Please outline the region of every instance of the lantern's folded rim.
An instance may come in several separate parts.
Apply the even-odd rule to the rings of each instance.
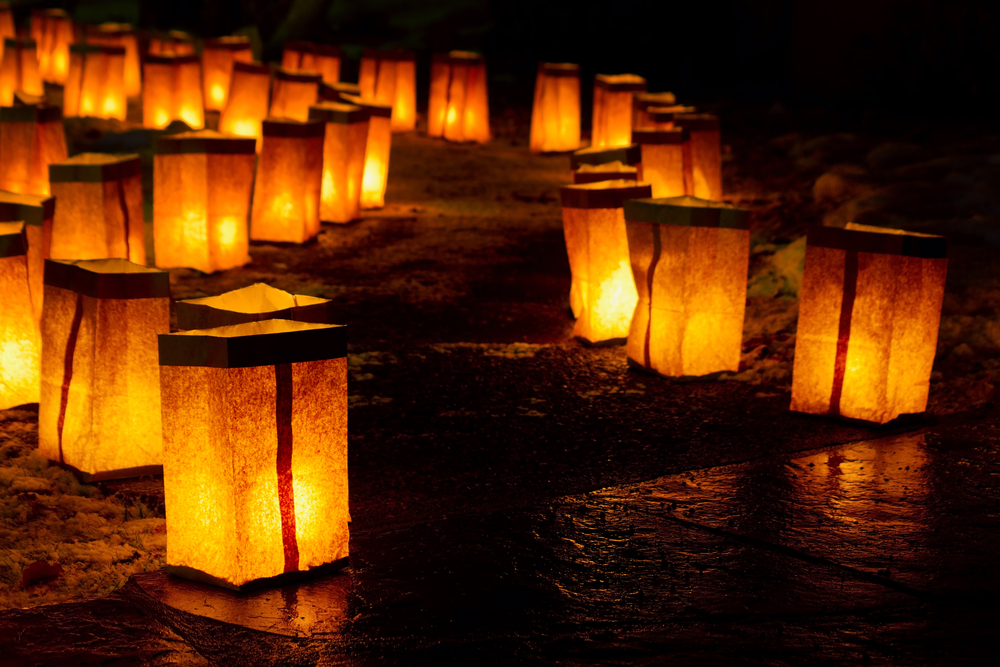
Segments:
[[[624,203],[626,223],[644,223],[696,227],[737,229],[742,230],[748,229],[749,219],[749,211],[723,202],[704,200],[689,196],[665,198],[635,198]]]
[[[668,91],[659,93],[644,92],[636,93],[633,98],[633,108],[642,110],[646,110],[651,107],[662,106],[672,106],[676,104],[676,97],[674,93]]]
[[[631,166],[639,165],[642,161],[641,148],[638,144],[632,143],[631,145],[612,148],[590,148],[574,151],[570,157],[572,171],[584,164],[595,165],[618,161]]]
[[[318,84],[322,82],[322,74],[317,72],[297,70],[293,71],[282,68],[277,68],[273,74],[276,80],[300,83],[314,83]]]
[[[379,49],[365,48],[362,52],[362,60],[382,60],[402,62],[416,62],[416,52],[404,49]]]
[[[119,299],[170,298],[169,272],[136,264],[124,259],[80,260],[65,260],[45,259],[43,284],[93,298],[102,299]],[[113,271],[100,271],[106,267]]]
[[[360,96],[360,86],[357,84],[342,82],[338,82],[330,84],[324,82],[320,84],[318,98],[322,102],[327,101],[349,103],[353,103],[344,99],[344,96]]]
[[[30,122],[43,123],[60,122],[63,116],[61,107],[42,104],[28,104],[24,105],[19,105],[0,107],[0,122]]]
[[[353,104],[347,104],[335,102],[325,102],[309,107],[309,120],[330,123],[345,124],[365,122],[373,115],[371,107],[363,107]]]
[[[253,50],[248,36],[240,35],[229,35],[215,38],[207,38],[203,40],[203,54],[205,49],[230,51]]]
[[[0,222],[0,226],[5,225],[19,225],[16,230],[5,233],[0,230],[0,258],[8,258],[12,257],[23,256],[27,254],[27,242],[25,237],[26,233],[26,226],[23,221],[12,221],[8,222]]]
[[[904,256],[927,259],[947,259],[949,250],[949,239],[943,236],[927,235],[919,235],[899,230],[886,229],[882,234],[875,228],[869,228],[864,230],[839,228],[814,225],[807,232],[807,246],[818,247],[875,254]]]
[[[333,57],[340,57],[342,53],[341,49],[335,45],[298,40],[291,40],[284,43],[283,52],[288,51],[300,53],[307,53],[315,55],[321,55]]]
[[[319,324],[333,324],[333,302],[325,299],[324,302],[304,305],[264,312],[251,313],[234,311],[201,303],[192,303],[188,301],[179,301],[175,304],[178,330],[199,330],[273,319],[282,319]]]
[[[118,180],[141,175],[141,157],[137,154],[121,154],[81,153],[61,163],[54,163],[49,165],[49,183],[64,182],[102,182]],[[102,162],[87,162],[94,159],[102,159]]]
[[[650,145],[680,145],[686,142],[690,141],[690,131],[686,128],[674,128],[672,129],[657,129],[633,130],[632,135],[633,142],[641,145],[645,144]]]
[[[172,55],[146,54],[143,58],[143,64],[164,65],[174,65],[196,63],[201,64],[201,57],[196,54]]]
[[[231,368],[254,367],[327,360],[345,357],[347,353],[347,326],[341,325],[306,323],[287,320],[267,320],[268,323],[282,323],[298,325],[289,330],[272,333],[254,333],[255,327],[265,321],[251,322],[233,325],[232,329],[242,329],[248,332],[244,335],[227,336],[213,335],[213,329],[199,330],[158,335],[159,361],[160,366],[173,366]]]
[[[647,83],[646,79],[638,75],[632,74],[618,74],[614,75],[600,74],[595,74],[594,87],[598,88],[611,92],[645,92],[647,89]]]
[[[237,61],[233,63],[233,72],[237,71],[254,74],[265,74],[270,76],[271,72],[271,68],[267,65],[256,61],[250,62]]]
[[[256,139],[223,134],[212,130],[201,130],[171,135],[156,137],[154,148],[154,155],[207,154],[227,155],[236,154],[256,154]]]
[[[5,191],[0,191],[0,222],[24,221],[28,225],[44,225],[45,221],[53,219],[55,208],[55,197],[49,196],[13,193]]]
[[[75,53],[85,55],[95,54],[120,55],[125,56],[126,50],[124,46],[113,45],[93,43],[79,43],[70,45],[69,50],[71,54]]]
[[[19,48],[23,49],[28,48],[37,48],[37,43],[35,39],[31,38],[5,37],[4,40],[4,48]]]
[[[92,36],[103,37],[123,37],[135,35],[135,28],[131,24],[110,22],[94,25],[87,25],[84,29],[85,34]]]
[[[650,198],[652,193],[650,184],[626,180],[602,181],[564,186],[560,190],[561,207],[565,208],[580,209],[599,209],[622,208],[626,200]]]
[[[340,96],[343,103],[357,106],[362,108],[368,110],[370,117],[378,117],[391,118],[393,106],[362,100],[359,96],[343,93]]]
[[[453,65],[474,66],[485,65],[484,57],[480,54],[468,51],[452,51],[445,53],[436,53],[432,55],[432,63]]]
[[[573,63],[557,63],[539,62],[538,72],[548,77],[559,78],[579,78],[580,74],[580,65]]]
[[[593,171],[587,172],[573,171],[573,184],[585,184],[598,182],[608,180],[625,180],[638,181],[638,174],[637,169],[633,168],[631,172],[625,171]]]
[[[299,121],[293,119],[275,118],[268,118],[261,122],[263,136],[294,138],[316,138],[325,136],[325,123],[317,120]]]
[[[713,114],[690,113],[676,113],[673,117],[673,121],[680,126],[693,132],[719,131],[720,128],[719,117]]]
[[[169,564],[164,566],[164,570],[170,575],[189,580],[212,585],[236,591],[246,591],[270,587],[274,587],[314,577],[340,572],[349,565],[349,555],[345,557],[304,570],[298,570],[269,577],[252,580],[242,585],[237,585],[193,567]]]
[[[696,114],[696,107],[690,106],[677,105],[673,106],[648,106],[645,111],[649,117],[650,121],[657,123],[668,122],[674,122],[678,114]]]

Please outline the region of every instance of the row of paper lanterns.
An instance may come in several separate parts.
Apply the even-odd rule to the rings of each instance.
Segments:
[[[597,75],[594,86],[592,146],[572,154],[573,184],[561,189],[564,232],[572,276],[569,300],[576,321],[573,334],[590,344],[625,343],[629,365],[671,377],[707,377],[740,370],[750,242],[747,211],[722,202],[721,140],[718,117],[676,104],[672,93],[647,93],[645,80],[633,74]],[[949,242],[943,237],[849,223],[845,229],[815,226],[808,232],[792,381],[791,410],[881,423],[926,410],[945,284]],[[531,128],[531,150],[538,152],[574,150],[580,143],[579,66],[542,63],[537,76]]]

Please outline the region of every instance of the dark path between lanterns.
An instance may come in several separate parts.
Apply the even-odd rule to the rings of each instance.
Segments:
[[[535,157],[503,138],[486,147],[448,145],[418,136],[396,136],[386,209],[356,224],[324,227],[318,241],[305,247],[253,246],[251,266],[214,275],[172,271],[174,299],[214,294],[260,281],[291,291],[333,298],[349,330],[351,566],[343,573],[241,595],[146,572],[105,598],[0,613],[0,664],[268,664],[653,664],[667,660],[703,664],[971,664],[997,661],[999,498],[1000,420],[989,402],[914,427],[879,430],[788,413],[788,381],[679,383],[627,370],[622,348],[586,348],[570,339],[569,272],[562,237],[557,187],[568,179],[566,157]],[[814,211],[793,197],[779,209],[781,234],[790,240]],[[739,193],[752,166],[749,150],[727,166],[727,189]],[[775,207],[744,191],[762,227]],[[153,497],[163,488],[148,481],[135,486]],[[763,336],[773,349],[780,326]],[[757,174],[775,187],[778,177]]]

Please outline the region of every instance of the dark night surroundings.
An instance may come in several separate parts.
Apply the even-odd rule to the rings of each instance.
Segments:
[[[81,0],[62,4],[79,22],[126,21],[148,29],[183,29],[200,37],[249,33],[266,61],[279,60],[285,39],[337,44],[348,54],[340,78],[355,81],[362,47],[404,47],[418,52],[418,110],[425,110],[431,53],[475,49],[486,55],[494,141],[485,146],[448,144],[416,133],[394,135],[386,207],[350,225],[325,225],[317,241],[302,247],[254,244],[248,266],[211,275],[172,269],[173,299],[216,294],[256,282],[332,299],[349,331],[351,565],[339,573],[239,595],[163,575],[165,540],[162,481],[154,478],[84,486],[38,457],[36,407],[0,411],[0,664],[836,664],[997,664],[1000,659],[1000,428],[993,374],[1000,371],[1000,55],[1000,3],[969,0],[650,2],[319,0],[181,2]],[[586,134],[593,74],[631,72],[722,119],[725,199],[752,209],[751,259],[741,372],[714,381],[680,382],[627,369],[623,347],[586,348],[573,339],[558,187],[570,181],[567,156],[531,155],[526,145],[537,62],[580,62]],[[805,229],[811,224],[853,221],[951,236],[948,280],[927,415],[917,422],[876,428],[788,412]],[[66,124],[70,151],[139,151],[151,185],[153,133],[131,123],[75,120]],[[36,560],[59,564],[60,573],[32,580],[25,567]],[[36,4],[13,2],[20,24]]]

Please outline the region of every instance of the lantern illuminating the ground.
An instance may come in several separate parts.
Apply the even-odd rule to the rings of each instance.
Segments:
[[[295,295],[262,283],[255,284],[216,296],[185,300],[176,302],[177,325],[179,330],[204,329],[274,319],[279,319],[326,324],[331,323],[330,300],[306,295]]]
[[[649,117],[649,109],[653,107],[663,107],[675,105],[676,100],[675,95],[671,92],[656,93],[642,92],[638,92],[633,95],[632,114],[632,130],[652,129],[653,127]]]
[[[323,83],[333,84],[339,81],[341,54],[340,49],[336,46],[324,44],[318,44],[302,41],[290,41],[285,44],[282,56],[281,68],[290,72],[302,72],[317,73],[321,75]]]
[[[226,106],[221,115],[219,125],[219,131],[225,133],[243,137],[254,137],[257,141],[257,150],[261,147],[261,123],[268,114],[270,89],[270,70],[268,66],[257,63],[246,63],[238,61],[233,63],[233,73]]]
[[[462,51],[453,51],[446,54],[435,54],[432,61],[429,104],[428,109],[428,136],[439,137],[458,142],[472,141],[486,144],[490,139],[486,70],[484,59],[479,54]]]
[[[27,104],[9,107],[0,107],[0,189],[23,194],[50,195],[48,168],[50,164],[67,160],[67,149],[61,109],[41,104]]]
[[[599,148],[625,146],[631,143],[633,96],[637,93],[646,91],[646,79],[633,74],[607,75],[599,74],[595,76],[593,106],[591,148]]]
[[[320,217],[323,221],[343,223],[356,219],[360,216],[362,182],[365,172],[369,122],[372,111],[358,106],[326,102],[310,108],[310,120],[325,123],[325,138],[323,150],[323,165]],[[380,193],[369,191],[369,197]],[[373,191],[378,183],[372,181]]]
[[[726,204],[683,197],[633,200],[625,203],[624,208],[632,273],[638,297],[628,336],[627,352],[630,365],[669,376],[703,376],[724,371],[737,371],[740,363],[749,258],[748,212]]]
[[[128,98],[138,98],[142,92],[141,67],[137,37],[133,28],[129,24],[106,23],[100,25],[87,27],[85,33],[85,41],[91,44],[111,46],[119,46],[125,49],[124,79],[125,93]]]
[[[416,122],[416,68],[415,53],[403,50],[383,50],[365,49],[362,56],[359,74],[360,95],[365,100],[392,107],[392,130],[396,132],[414,130]]]
[[[139,264],[146,264],[141,173],[141,161],[138,155],[119,155],[96,153],[83,153],[49,167],[49,177],[52,193],[59,203],[53,222],[50,256],[57,259],[90,259],[123,258]]]
[[[300,121],[306,121],[309,117],[309,107],[317,103],[321,78],[319,74],[305,72],[299,73],[281,69],[275,72],[269,117],[282,118]]]
[[[155,258],[158,267],[189,267],[208,273],[244,265],[249,262],[247,222],[254,179],[255,139],[238,138],[207,130],[158,137],[154,160],[154,190],[157,194],[153,203]]]
[[[627,336],[637,297],[629,261],[629,250],[622,207],[626,200],[650,197],[650,185],[621,180],[566,186],[561,189],[561,197],[564,231],[572,278],[570,294],[570,306],[577,319],[573,334],[590,344],[623,342]]]
[[[613,148],[589,148],[576,151],[571,155],[570,162],[574,183],[586,183],[604,180],[619,180],[612,178],[604,177],[600,174],[627,173],[623,180],[642,180],[641,148],[636,143],[628,146]]]
[[[124,77],[126,52],[124,47],[88,44],[75,44],[70,47],[70,61],[69,72],[64,90],[64,114],[68,117],[88,117],[125,120],[127,111]]]
[[[250,238],[254,240],[301,243],[308,241],[318,234],[320,227],[320,195],[324,177],[324,138],[327,127],[326,122],[316,121],[303,122],[269,119],[262,122],[263,137],[262,146],[256,172],[252,205]],[[361,155],[363,160],[364,142],[362,141]]]
[[[578,150],[580,142],[580,88],[579,65],[566,63],[540,63],[538,69],[532,113],[529,145],[532,152],[556,152]]]
[[[44,307],[42,321],[41,397],[39,411],[39,452],[49,459],[78,470],[87,480],[99,480],[158,473],[163,460],[157,347],[157,335],[169,331],[169,273],[145,267],[120,259],[81,261],[46,260]]]
[[[24,232],[27,251],[27,271],[32,301],[32,308],[37,322],[41,319],[43,284],[44,260],[49,257],[55,205],[54,197],[12,193],[0,191],[0,222],[25,222]]]
[[[32,10],[31,19],[31,37],[36,41],[39,72],[42,80],[62,85],[66,80],[69,67],[69,47],[75,41],[73,24],[69,15],[61,9]]]
[[[226,108],[233,71],[234,62],[253,62],[253,55],[249,38],[242,36],[228,36],[204,40],[202,52],[202,72],[204,103],[207,110],[221,111]]]
[[[692,185],[690,136],[687,130],[676,128],[668,130],[634,130],[632,134],[634,142],[640,145],[642,153],[643,179],[652,186],[653,197],[658,198],[680,197],[690,193]]]
[[[164,446],[164,487],[166,511],[170,527],[166,567],[175,574],[233,588],[276,575],[305,571],[347,558],[349,525],[347,451],[347,372],[346,327],[284,320],[270,320],[160,336],[160,352]]]
[[[42,80],[39,74],[36,46],[35,40],[31,40],[7,38],[4,42],[3,58],[0,62],[0,106],[9,106],[13,103],[15,93],[22,92],[34,96],[44,96],[44,90]]]
[[[360,98],[349,95],[340,95],[345,103],[358,106],[368,111],[369,121],[360,198],[361,209],[375,209],[384,207],[384,199],[387,183],[392,134],[391,122],[393,107],[364,101]]]
[[[690,194],[702,199],[721,201],[723,193],[722,181],[721,140],[718,117],[711,114],[677,114],[674,118],[675,125],[689,131],[691,139],[691,146],[693,190]]]
[[[925,412],[927,404],[930,376],[934,359],[947,269],[948,242],[946,238],[850,223],[845,229],[816,226],[808,231],[803,281],[800,293],[799,318],[793,376],[791,410],[885,423],[901,415]]]
[[[40,344],[38,322],[33,307],[28,272],[28,253],[24,222],[0,222],[0,410],[39,401],[39,374]]]
[[[194,130],[204,128],[204,110],[202,96],[200,57],[193,55],[168,56],[148,55],[143,61],[143,125],[148,128],[159,129],[165,128],[174,120],[181,120]]]
[[[193,37],[189,34],[182,31],[171,30],[165,33],[156,34],[150,37],[147,51],[148,55],[159,56],[183,56],[195,54],[195,47]]]

